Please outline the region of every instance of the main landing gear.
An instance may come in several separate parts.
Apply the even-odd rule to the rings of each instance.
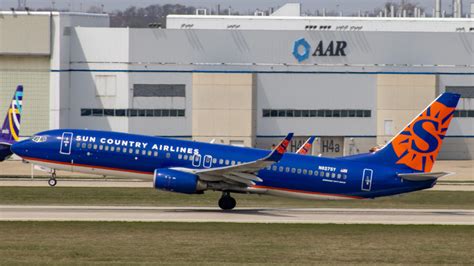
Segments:
[[[54,170],[51,175],[51,177],[48,181],[49,186],[53,187],[56,186],[57,182],[56,177],[56,173]]]
[[[223,192],[222,196],[221,197],[218,202],[219,207],[223,210],[232,210],[236,205],[236,200],[232,197],[230,196],[230,192]]]

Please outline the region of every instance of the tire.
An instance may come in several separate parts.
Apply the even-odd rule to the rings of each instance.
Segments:
[[[48,181],[48,185],[52,187],[56,186],[57,182],[57,180],[53,178],[50,178]]]
[[[236,201],[233,197],[229,196],[222,196],[219,200],[218,204],[219,206],[222,210],[232,210],[236,205]]]

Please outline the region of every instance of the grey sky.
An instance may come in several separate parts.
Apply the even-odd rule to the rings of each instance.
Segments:
[[[342,11],[346,14],[355,13],[359,10],[372,10],[377,7],[381,7],[386,1],[400,2],[400,0],[301,0],[297,1],[293,0],[180,0],[176,1],[162,0],[68,0],[26,0],[27,6],[34,8],[47,7],[51,7],[54,1],[56,8],[68,8],[74,11],[86,11],[89,7],[94,5],[99,6],[103,3],[105,12],[119,9],[122,10],[132,5],[143,7],[153,4],[164,4],[169,3],[174,4],[178,3],[198,7],[215,8],[219,3],[223,9],[231,6],[233,10],[246,11],[252,11],[258,8],[265,10],[271,7],[277,7],[289,2],[298,2],[302,3],[303,11],[309,10],[312,11],[319,9],[326,8],[326,10]],[[428,14],[430,14],[436,0],[413,0],[410,2],[417,2],[426,9]],[[0,9],[6,10],[17,6],[18,0],[0,0]],[[452,8],[452,0],[442,0],[442,8],[451,14]],[[469,12],[470,2],[474,3],[474,0],[463,0],[463,12]]]

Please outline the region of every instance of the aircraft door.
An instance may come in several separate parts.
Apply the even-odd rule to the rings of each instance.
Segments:
[[[194,167],[199,167],[201,163],[201,155],[196,153],[196,154],[193,155],[193,159],[192,164]]]
[[[206,168],[211,168],[212,166],[212,156],[208,155],[205,155],[204,158],[203,163],[203,167]]]
[[[363,173],[362,180],[361,190],[364,191],[371,191],[372,180],[373,174],[373,170],[371,169],[364,169]]]
[[[62,135],[61,143],[60,148],[60,154],[66,155],[70,155],[71,153],[73,137],[73,133],[68,132],[64,132]]]

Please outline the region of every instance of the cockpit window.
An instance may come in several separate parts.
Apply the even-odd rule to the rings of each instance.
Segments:
[[[34,136],[32,139],[32,141],[37,143],[46,142],[47,138],[46,136]]]

